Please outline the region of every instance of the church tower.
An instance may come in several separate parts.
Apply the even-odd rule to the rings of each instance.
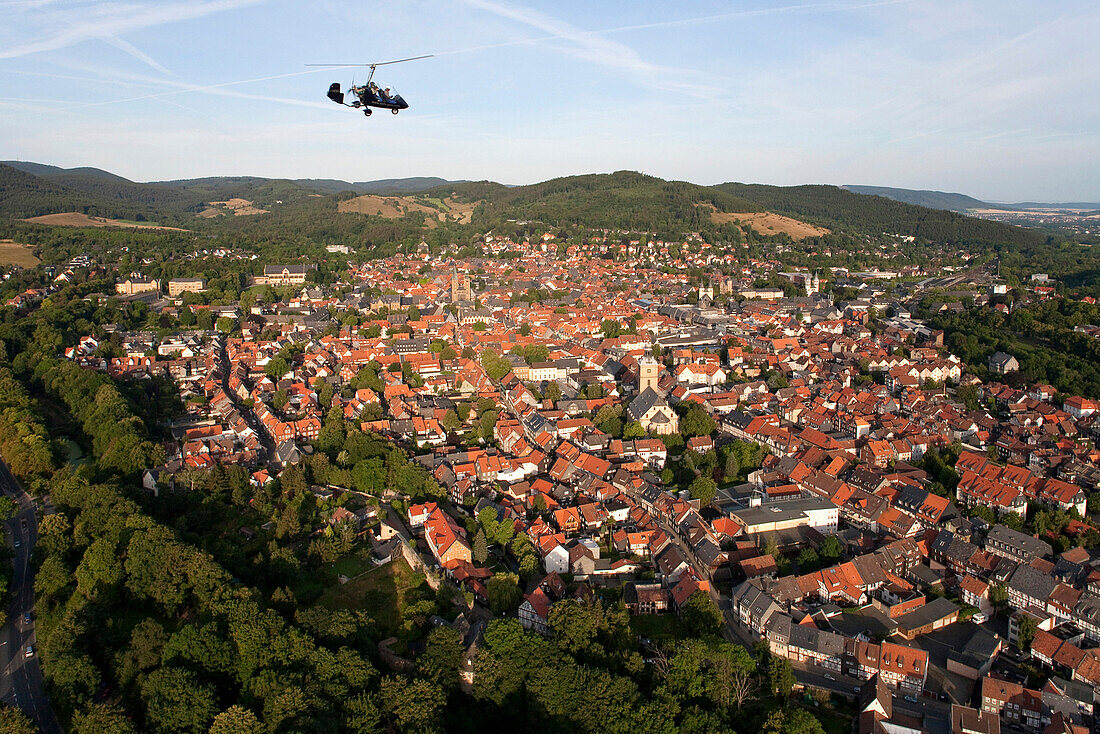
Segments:
[[[642,393],[648,388],[652,388],[655,392],[658,391],[658,385],[659,365],[656,360],[649,356],[644,356],[638,360],[639,371],[638,382],[638,392]]]
[[[456,303],[469,302],[473,300],[471,281],[469,275],[464,273],[460,274],[457,269],[456,265],[452,264],[451,271],[450,289],[451,293],[451,302]]]

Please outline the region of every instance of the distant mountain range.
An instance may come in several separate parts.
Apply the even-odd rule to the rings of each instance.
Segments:
[[[965,212],[979,209],[1022,210],[1093,210],[1100,209],[1100,203],[1092,202],[1062,202],[1058,203],[1030,202],[1011,203],[997,202],[985,202],[964,194],[925,190],[914,190],[888,187],[856,185],[845,185],[840,188],[856,193],[879,196],[914,205],[960,212]]]
[[[853,185],[845,185],[840,188],[856,193],[868,195],[880,196],[905,203],[937,209],[953,211],[965,211],[975,209],[990,208],[989,204],[963,194],[924,190],[914,190],[877,186]]]
[[[191,199],[196,197],[179,196],[179,190],[191,191],[202,196],[238,196],[250,198],[241,192],[254,193],[258,191],[271,195],[285,195],[292,199],[297,197],[291,187],[297,187],[307,193],[334,194],[349,191],[358,194],[406,195],[418,193],[437,187],[466,181],[452,181],[437,177],[414,177],[355,182],[332,179],[275,179],[246,176],[225,176],[138,183],[101,169],[89,167],[65,168],[33,162],[17,161],[0,161],[0,165],[5,165],[54,183],[88,193],[107,193],[129,199],[147,201],[164,198]]]
[[[466,181],[452,181],[436,177],[415,177],[359,182],[351,182],[334,179],[266,179],[254,177],[211,177],[207,178],[154,182],[158,184],[188,189],[211,190],[230,189],[244,182],[256,185],[263,182],[286,181],[308,190],[320,193],[333,194],[350,191],[357,194],[398,195],[406,195],[420,193],[437,187],[455,183],[465,183]]]

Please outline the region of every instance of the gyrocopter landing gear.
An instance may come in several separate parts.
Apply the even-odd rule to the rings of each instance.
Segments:
[[[396,115],[400,112],[399,111],[398,109],[391,109],[392,114]]]
[[[368,107],[364,109],[364,115],[369,117],[372,113],[372,109]]]

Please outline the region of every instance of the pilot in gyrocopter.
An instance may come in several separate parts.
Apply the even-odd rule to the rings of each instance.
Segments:
[[[393,114],[397,114],[400,110],[408,108],[408,104],[398,93],[392,93],[389,88],[381,88],[371,80],[377,66],[399,63],[429,57],[429,55],[399,60],[360,65],[312,64],[308,66],[366,66],[370,68],[370,75],[366,83],[362,85],[350,85],[346,92],[358,99],[350,103],[344,102],[345,94],[341,92],[340,84],[336,82],[332,83],[327,93],[327,97],[338,104],[362,110],[367,117],[372,114],[372,107],[376,108],[389,109]]]

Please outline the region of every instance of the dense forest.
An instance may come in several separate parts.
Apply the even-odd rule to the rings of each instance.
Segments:
[[[153,207],[105,195],[93,194],[75,190],[5,165],[0,165],[0,217],[25,218],[60,212],[79,212],[92,216],[149,221],[154,219],[158,213]]]

